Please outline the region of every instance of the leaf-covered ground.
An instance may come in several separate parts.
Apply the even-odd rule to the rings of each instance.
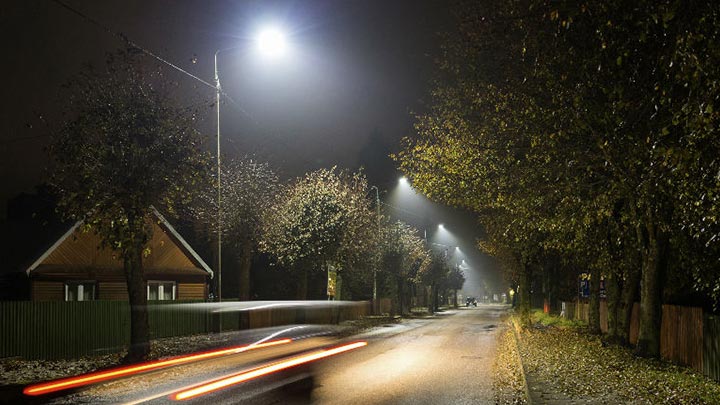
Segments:
[[[498,340],[497,353],[493,367],[494,371],[493,389],[494,393],[494,402],[497,404],[523,404],[527,403],[524,388],[524,383],[521,370],[521,366],[519,362],[518,353],[512,328],[508,328],[498,335]]]
[[[537,322],[533,327],[522,330],[519,348],[527,373],[531,391],[542,391],[549,398],[577,399],[585,403],[639,403],[662,404],[720,404],[720,384],[690,369],[655,360],[636,358],[630,349],[605,345],[598,336],[589,335],[576,327],[548,326]]]
[[[125,354],[124,352],[98,356],[86,356],[75,359],[43,360],[6,359],[0,360],[0,385],[17,384],[26,384],[39,381],[59,378],[81,374],[108,367],[118,365]],[[175,355],[210,349],[230,343],[232,334],[199,335],[158,339],[152,341],[152,348],[149,359],[157,359]]]

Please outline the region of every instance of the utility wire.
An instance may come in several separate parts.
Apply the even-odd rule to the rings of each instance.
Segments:
[[[186,75],[217,91],[217,86],[191,73],[177,65],[134,42],[127,36],[120,32],[114,31],[100,22],[84,13],[74,8],[60,0],[52,0],[57,4],[69,11],[79,16],[88,22],[98,27],[111,35],[116,37],[130,46],[137,49],[161,62]],[[251,115],[244,109],[231,97],[221,89],[219,89],[221,95],[231,102],[237,108],[248,117],[253,119]]]
[[[191,73],[166,59],[143,47],[124,34],[113,30],[104,24],[60,0],[51,0],[55,3],[109,34],[119,39],[128,45],[144,53],[184,74],[217,91],[217,86]],[[257,125],[258,124],[251,115],[230,96],[224,90],[220,89],[220,94],[249,118]],[[50,135],[39,135],[26,137],[16,138],[1,142],[0,144],[7,144],[19,141],[34,139],[48,136]],[[424,217],[404,209],[385,203],[381,201],[380,203],[396,210],[402,211],[420,218]],[[231,142],[232,146],[237,150],[237,145]],[[307,158],[303,160],[310,162]]]

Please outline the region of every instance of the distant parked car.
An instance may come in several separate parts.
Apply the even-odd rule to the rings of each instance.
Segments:
[[[477,302],[475,298],[473,297],[467,297],[466,302],[466,307],[469,307],[470,305],[477,306]]]

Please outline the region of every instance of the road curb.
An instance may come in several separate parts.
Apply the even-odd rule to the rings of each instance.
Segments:
[[[530,393],[529,385],[527,380],[525,367],[521,357],[520,350],[520,337],[518,332],[519,326],[514,318],[511,318],[512,327],[513,331],[513,335],[515,342],[517,353],[517,360],[520,366],[520,369],[523,381],[525,394],[527,399],[527,404],[530,405],[533,403]]]

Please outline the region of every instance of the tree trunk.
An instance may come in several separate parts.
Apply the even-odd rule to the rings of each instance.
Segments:
[[[635,352],[638,356],[660,358],[660,331],[662,311],[662,285],[665,266],[665,236],[650,219],[643,230],[642,267],[642,279],[640,303],[640,320],[638,340]]]
[[[242,301],[247,301],[251,299],[250,294],[250,272],[252,260],[253,250],[252,242],[248,239],[246,239],[241,244],[239,265],[240,263],[239,284],[239,299]]]
[[[401,316],[405,314],[404,309],[404,283],[402,277],[398,277],[396,278],[397,286],[397,294],[398,294],[397,298],[399,309],[399,315],[402,315]]]
[[[556,278],[557,272],[558,262],[557,258],[553,255],[545,263],[542,276],[543,284],[543,295],[544,299],[547,303],[547,308],[550,313],[557,309],[557,305],[555,304],[556,298],[556,288],[557,282]]]
[[[640,272],[641,267],[639,266],[632,265],[627,271],[624,281],[622,285],[622,289],[619,312],[618,327],[618,332],[621,344],[626,345],[630,345],[630,332],[632,312],[634,304],[636,299],[638,286],[640,281],[641,271]]]
[[[608,340],[613,343],[618,343],[622,342],[619,319],[622,315],[620,313],[621,287],[620,277],[621,275],[616,272],[611,272],[606,279],[607,305],[608,310],[607,314],[608,320]]]
[[[131,312],[130,323],[131,330],[130,337],[130,346],[128,352],[123,361],[127,363],[132,363],[137,362],[146,358],[150,351],[149,332],[149,326],[147,304],[147,289],[142,264],[142,256],[143,246],[135,246],[127,251],[123,260]]]
[[[528,327],[531,323],[530,311],[531,307],[531,296],[530,289],[532,276],[530,267],[523,263],[520,263],[520,273],[518,290],[517,295],[519,295],[519,303],[518,307],[519,311],[521,324]]]
[[[299,276],[297,292],[297,300],[306,300],[307,298],[308,271],[306,265],[300,265],[303,267],[299,271]]]
[[[436,292],[436,288],[434,283],[431,283],[429,291],[428,312],[433,314],[436,310],[436,304],[435,300]]]
[[[403,296],[405,312],[406,315],[409,315],[411,312],[412,304],[412,300],[411,296],[413,289],[412,284],[408,283],[407,281],[403,281],[404,288]]]
[[[600,319],[600,271],[596,266],[592,266],[590,273],[590,287],[588,328],[589,333],[598,335],[601,334]]]
[[[335,295],[333,299],[333,300],[338,301],[342,300],[342,292],[343,284],[342,275],[340,271],[339,270],[336,274],[336,278]]]

